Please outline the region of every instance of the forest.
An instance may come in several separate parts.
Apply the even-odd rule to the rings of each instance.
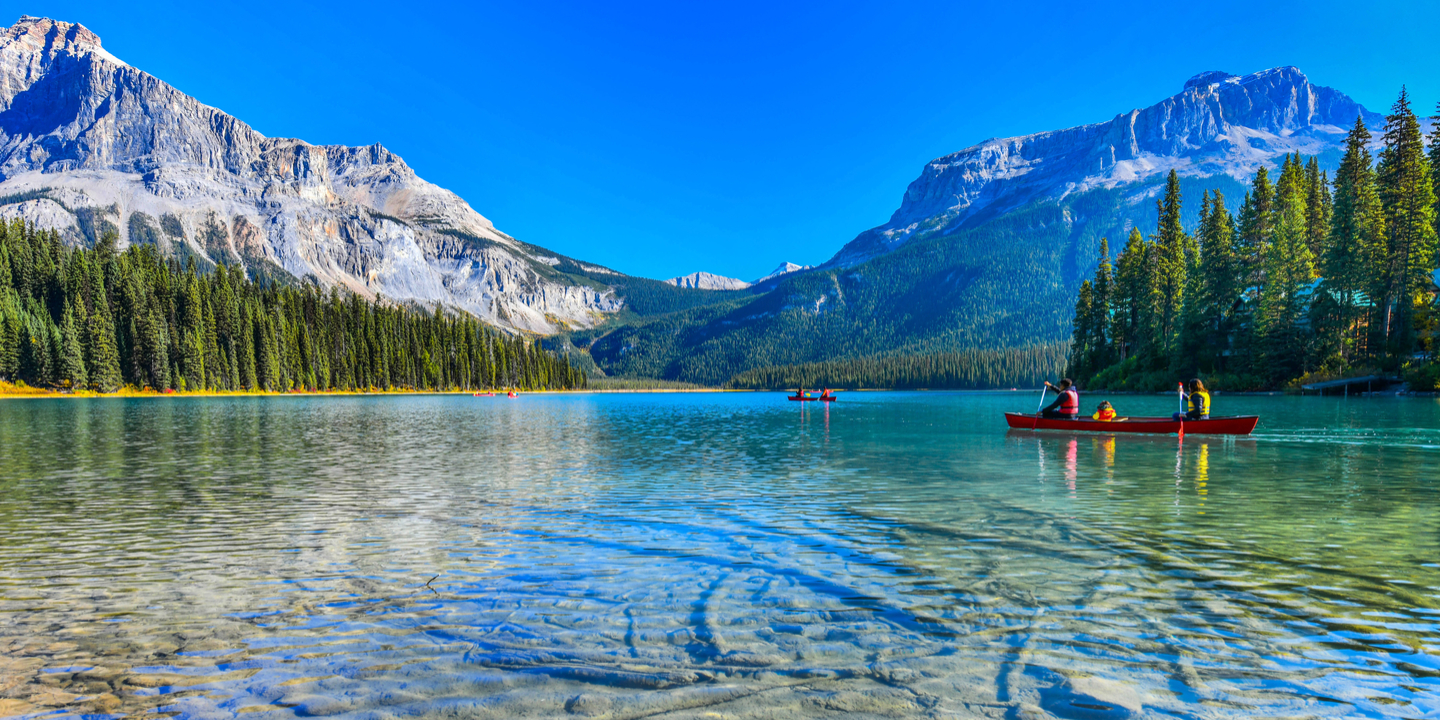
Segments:
[[[1182,225],[1180,184],[1173,169],[1157,206],[1159,217],[1155,232],[1147,238],[1134,228],[1112,264],[1107,241],[1103,242],[1095,275],[1081,284],[1076,300],[1068,374],[1089,389],[1169,390],[1178,378],[1203,377],[1211,387],[1233,390],[1285,388],[1313,380],[1376,372],[1404,375],[1418,391],[1440,389],[1440,365],[1435,362],[1436,317],[1437,219],[1434,179],[1440,175],[1440,122],[1427,139],[1403,89],[1385,122],[1377,159],[1370,150],[1372,135],[1360,117],[1350,129],[1333,182],[1313,157],[1286,156],[1274,181],[1263,166],[1255,174],[1235,213],[1221,192],[1202,192],[1198,224],[1189,233]]]
[[[164,257],[154,244],[137,243],[118,253],[116,233],[106,232],[91,249],[67,247],[55,231],[38,230],[17,220],[0,225],[0,379],[46,388],[114,392],[125,386],[162,391],[472,390],[489,388],[560,389],[585,387],[585,374],[537,342],[497,332],[466,313],[426,312],[301,283],[286,284],[248,278],[237,264],[200,273],[194,263]]]
[[[1018,348],[975,350],[892,357],[846,359],[806,364],[757,368],[739,373],[728,382],[729,387],[747,389],[816,388],[954,389],[958,390],[995,388],[1011,386],[1033,388],[1054,377],[1064,367],[1068,347],[1064,342]]]

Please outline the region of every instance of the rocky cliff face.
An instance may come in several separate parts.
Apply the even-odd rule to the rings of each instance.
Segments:
[[[707,272],[701,271],[663,281],[671,285],[684,288],[714,290],[742,290],[750,287],[750,283],[736,279],[717,275]]]
[[[176,257],[195,257],[203,263],[240,263],[252,271],[340,286],[365,296],[460,307],[498,325],[536,332],[591,326],[623,305],[613,292],[571,282],[553,270],[560,258],[503,234],[455,194],[419,178],[403,160],[383,147],[314,146],[298,139],[266,138],[236,118],[201,103],[104,51],[97,35],[80,25],[26,16],[0,33],[0,217],[18,217],[59,230],[75,243],[90,242],[107,228],[119,231],[122,246],[147,241]]]
[[[1106,122],[1012,138],[993,139],[930,162],[907,190],[900,206],[888,223],[861,234],[830,260],[831,265],[852,265],[895,249],[919,234],[947,233],[998,216],[1036,200],[1058,199],[1072,193],[1144,182],[1175,170],[1182,176],[1228,175],[1244,182],[1262,165],[1273,166],[1283,153],[1322,154],[1337,148],[1360,113],[1376,135],[1383,119],[1334,89],[1314,85],[1295,67],[1281,67],[1244,76],[1212,71],[1193,76],[1179,93],[1150,107],[1123,113]]]

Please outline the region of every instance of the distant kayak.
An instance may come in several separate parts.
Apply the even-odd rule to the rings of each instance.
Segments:
[[[1171,418],[1153,417],[1132,417],[1122,421],[1100,421],[1086,418],[1073,420],[1040,417],[1036,415],[1006,412],[1005,416],[1008,426],[1015,429],[1042,430],[1055,430],[1112,433],[1181,434],[1194,434],[1246,435],[1251,433],[1258,424],[1258,416],[1213,417],[1208,419],[1176,421]]]

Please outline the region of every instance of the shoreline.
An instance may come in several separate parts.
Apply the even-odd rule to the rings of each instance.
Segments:
[[[165,392],[127,387],[113,393],[105,393],[89,390],[71,392],[26,386],[0,381],[0,400],[62,398],[85,399],[158,398],[281,397],[347,397],[415,395],[443,395],[474,396],[478,393],[494,392],[496,397],[504,397],[508,391],[373,389],[361,390],[289,391],[214,390]],[[516,391],[520,395],[682,394],[753,393],[792,393],[787,389],[728,388],[678,388],[590,389],[528,390]],[[1013,388],[972,389],[884,388],[854,388],[835,391],[853,393],[920,392],[929,393],[963,393],[967,394],[1010,393],[1034,394],[1038,390]],[[1440,391],[1410,391],[1390,392],[1353,393],[1352,397],[1440,397]],[[1084,390],[1085,395],[1146,396],[1167,396],[1175,393],[1167,391],[1102,390]],[[1213,396],[1308,396],[1301,393],[1289,391],[1212,391]]]

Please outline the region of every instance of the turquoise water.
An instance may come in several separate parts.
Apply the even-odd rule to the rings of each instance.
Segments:
[[[462,396],[74,399],[0,402],[0,715],[229,717],[244,714],[380,717],[1440,717],[1440,401],[1417,399],[1217,397],[1217,412],[1263,415],[1253,438],[1136,437],[1006,431],[1000,412],[1035,408],[1035,393],[848,393],[832,408],[785,402],[778,394],[526,396],[516,400]],[[1173,398],[1118,397],[1121,415],[1168,414]]]

